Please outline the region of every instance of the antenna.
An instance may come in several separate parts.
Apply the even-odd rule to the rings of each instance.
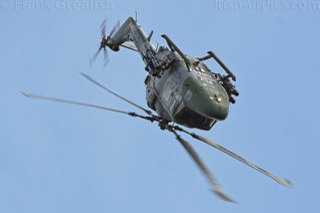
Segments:
[[[135,20],[137,23],[138,16],[138,12],[136,10],[135,12]]]

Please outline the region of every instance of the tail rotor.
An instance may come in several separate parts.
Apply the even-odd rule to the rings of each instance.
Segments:
[[[92,65],[95,61],[101,50],[103,49],[104,55],[104,68],[107,65],[110,59],[109,60],[109,55],[106,47],[110,45],[110,40],[112,36],[119,27],[120,25],[120,21],[118,20],[116,24],[112,29],[108,36],[106,36],[106,24],[107,20],[105,18],[101,24],[100,26],[101,30],[101,39],[100,46],[96,53],[90,58],[90,67],[92,67]]]

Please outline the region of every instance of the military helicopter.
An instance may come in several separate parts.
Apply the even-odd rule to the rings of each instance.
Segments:
[[[106,36],[106,20],[101,25],[101,34],[102,38],[99,49],[90,60],[90,63],[94,62],[101,50],[104,50],[105,65],[108,63],[108,57],[107,48],[118,52],[121,46],[139,53],[146,66],[147,76],[144,82],[146,87],[146,99],[148,107],[157,113],[156,115],[150,110],[143,107],[133,102],[114,92],[103,85],[86,74],[81,73],[85,78],[107,92],[143,111],[145,115],[120,110],[91,104],[27,93],[23,93],[26,97],[53,101],[90,107],[123,114],[157,123],[162,130],[166,130],[174,134],[177,140],[189,154],[209,181],[212,186],[213,192],[224,201],[233,202],[224,192],[190,144],[179,135],[178,132],[184,133],[199,141],[203,142],[219,150],[267,176],[281,184],[287,186],[291,185],[290,181],[278,177],[270,173],[220,145],[197,134],[188,131],[180,126],[204,130],[209,130],[219,121],[225,120],[228,115],[230,103],[235,104],[234,96],[240,95],[231,81],[236,81],[236,77],[220,59],[210,50],[207,56],[200,58],[195,58],[184,54],[172,40],[166,35],[161,36],[166,40],[168,47],[163,46],[156,48],[151,41],[153,31],[147,36],[136,20],[130,16],[120,28],[119,21],[113,28],[108,36]],[[226,75],[212,72],[202,61],[212,58],[226,71]],[[133,45],[128,43],[133,41]]]

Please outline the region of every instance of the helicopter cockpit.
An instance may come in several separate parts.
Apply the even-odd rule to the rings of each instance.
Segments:
[[[161,71],[164,71],[168,69],[176,59],[176,58],[175,54],[166,47],[162,46],[161,45],[156,54],[157,61],[158,60],[160,63],[160,67]]]

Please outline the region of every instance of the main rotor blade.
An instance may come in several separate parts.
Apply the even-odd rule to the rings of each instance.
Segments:
[[[68,100],[56,98],[44,96],[28,93],[26,93],[22,92],[23,95],[29,98],[38,99],[46,100],[51,101],[63,103],[76,105],[88,107],[95,108],[108,111],[130,115],[130,112],[126,112],[124,111],[111,108],[101,106],[75,101]]]
[[[63,103],[69,104],[82,106],[94,108],[104,110],[128,115],[132,117],[136,117],[152,122],[156,121],[159,122],[160,120],[161,119],[157,116],[146,116],[140,115],[134,112],[128,112],[116,109],[91,104],[75,101],[57,98],[45,96],[38,95],[36,94],[26,93],[22,92],[23,95],[29,98],[45,100]]]
[[[272,174],[258,166],[252,163],[240,156],[231,151],[216,143],[208,139],[196,134],[192,133],[189,132],[179,127],[175,126],[174,128],[179,131],[186,132],[184,133],[188,134],[194,138],[207,144],[217,149],[234,158],[252,168],[269,177],[273,179],[277,182],[283,185],[288,187],[291,186],[291,182],[288,180],[280,178]]]
[[[192,147],[188,142],[183,139],[173,130],[172,132],[175,134],[176,138],[181,144],[184,148],[189,154],[204,174],[211,184],[213,188],[213,192],[219,197],[225,201],[230,202],[235,202],[229,198],[222,190],[222,189],[212,176],[209,171],[201,160],[200,158]]]
[[[98,86],[109,93],[115,96],[132,105],[142,110],[149,115],[153,115],[151,111],[144,108],[129,100],[112,91],[101,84],[92,78],[88,75],[83,73],[80,74],[84,77],[85,77],[85,78]]]

